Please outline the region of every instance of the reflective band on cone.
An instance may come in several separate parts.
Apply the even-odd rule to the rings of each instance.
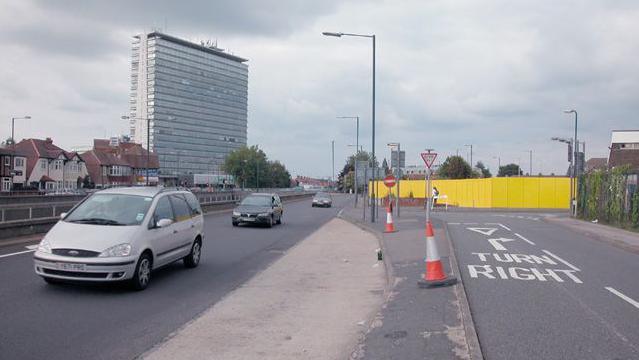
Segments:
[[[441,261],[434,235],[433,227],[430,221],[428,221],[426,227],[426,249],[425,268],[425,272],[422,276],[422,279],[417,282],[420,287],[434,287],[451,285],[456,283],[457,279],[454,277],[447,277],[444,271],[442,262]]]
[[[395,232],[397,231],[394,225],[391,212],[390,209],[390,207],[387,207],[387,219],[384,233],[390,233]]]

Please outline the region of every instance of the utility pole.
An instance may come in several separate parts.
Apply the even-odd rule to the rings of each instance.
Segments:
[[[473,163],[473,145],[471,144],[467,144],[466,147],[470,147],[470,160],[471,172],[474,166]]]
[[[331,180],[334,186],[335,165],[334,162],[334,145],[335,141],[333,140],[331,141],[332,153],[332,171]]]
[[[533,176],[532,169],[532,158],[533,150],[529,150],[530,155],[529,162],[530,160],[529,169],[529,176]]]

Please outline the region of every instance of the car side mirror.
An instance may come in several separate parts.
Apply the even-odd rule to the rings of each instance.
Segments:
[[[157,221],[156,226],[158,228],[162,228],[170,226],[173,222],[173,220],[164,218],[165,219],[159,219],[161,220]]]
[[[60,219],[64,219],[66,217],[67,213],[65,212],[64,212],[60,214]]]

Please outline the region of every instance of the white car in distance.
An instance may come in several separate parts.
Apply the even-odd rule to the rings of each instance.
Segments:
[[[128,187],[98,191],[85,199],[66,214],[62,214],[61,219],[43,238],[34,254],[35,273],[51,284],[64,281],[83,282],[102,282],[129,281],[134,289],[141,290],[147,288],[153,270],[181,259],[188,268],[196,267],[200,262],[203,239],[203,217],[200,205],[195,195],[188,191],[176,188],[146,187]]]

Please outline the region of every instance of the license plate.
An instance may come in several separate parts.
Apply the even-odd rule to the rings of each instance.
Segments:
[[[251,222],[255,221],[255,218],[245,217],[247,218],[243,218],[242,221],[247,221]]]
[[[86,270],[86,266],[85,264],[67,263],[57,263],[57,269],[59,270],[78,271],[84,271]]]

